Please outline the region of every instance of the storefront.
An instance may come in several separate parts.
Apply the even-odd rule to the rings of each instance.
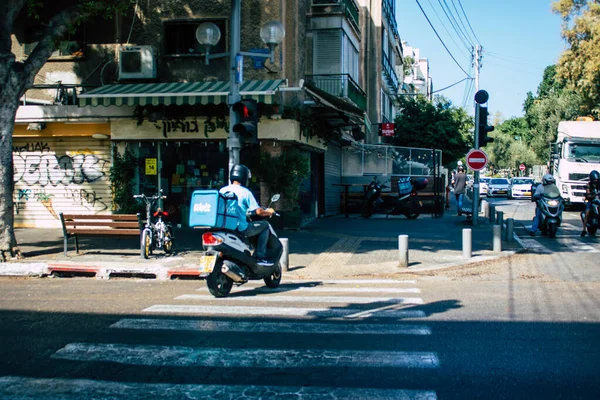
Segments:
[[[111,163],[110,125],[106,123],[90,123],[40,122],[27,124],[15,124],[13,136],[13,151],[15,188],[13,192],[15,227],[60,227],[59,213],[85,213],[94,214],[111,213],[112,200],[109,179]]]

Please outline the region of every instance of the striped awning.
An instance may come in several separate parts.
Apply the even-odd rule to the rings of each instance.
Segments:
[[[79,95],[78,98],[80,107],[87,106],[118,106],[125,105],[129,106],[162,105],[199,105],[227,103],[230,85],[228,81],[207,81],[203,82],[146,83],[142,84],[121,84],[105,85]],[[254,80],[243,82],[240,87],[240,94],[242,98],[251,98],[263,103],[272,104],[275,92],[286,80]]]

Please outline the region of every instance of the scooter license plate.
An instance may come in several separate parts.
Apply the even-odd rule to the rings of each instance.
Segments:
[[[217,256],[215,255],[203,255],[202,257],[201,255],[199,269],[201,273],[212,273],[213,270],[215,265]]]

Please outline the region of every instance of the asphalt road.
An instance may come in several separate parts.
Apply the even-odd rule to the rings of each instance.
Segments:
[[[499,209],[519,223],[514,227],[528,249],[524,253],[496,261],[404,276],[400,280],[285,280],[276,292],[255,284],[235,288],[229,299],[212,299],[202,281],[169,281],[118,279],[106,281],[87,278],[28,279],[0,278],[0,341],[0,399],[114,399],[179,398],[376,399],[500,399],[533,398],[597,399],[600,392],[600,288],[597,259],[600,245],[595,238],[580,238],[577,212],[565,212],[565,222],[556,239],[526,236],[524,226],[534,212],[531,202],[492,199]]]

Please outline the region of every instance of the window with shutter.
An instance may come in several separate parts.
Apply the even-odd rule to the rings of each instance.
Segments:
[[[313,72],[315,75],[326,74],[338,74],[342,73],[342,34],[341,30],[322,30],[316,32],[313,51]]]

